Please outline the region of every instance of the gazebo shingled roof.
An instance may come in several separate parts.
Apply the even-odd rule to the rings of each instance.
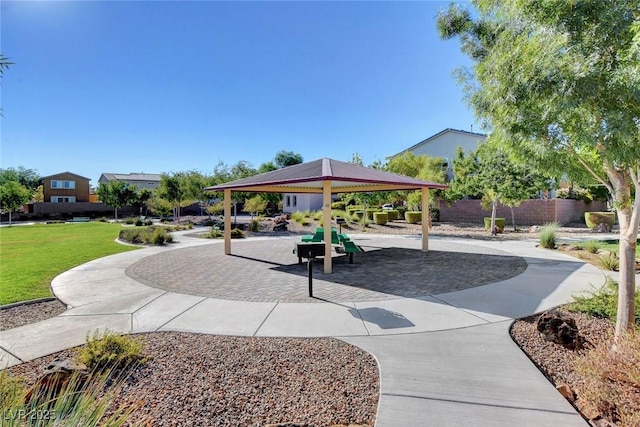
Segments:
[[[331,188],[333,193],[352,192],[385,191],[389,186],[391,190],[411,190],[420,189],[425,187],[443,189],[448,187],[443,184],[430,182],[344,162],[326,158],[299,164],[206,188],[209,191],[222,191],[226,189],[237,191],[282,192],[313,192],[322,193],[323,181],[331,181]]]
[[[428,206],[429,188],[446,189],[446,185],[422,180],[326,158],[295,165],[222,184],[205,188],[206,191],[224,191],[224,221],[225,254],[231,254],[230,232],[231,224],[231,191],[253,192],[323,193],[323,224],[331,224],[331,194],[338,193],[407,190],[422,190],[423,206]],[[325,227],[325,273],[331,273],[331,227]],[[422,210],[423,251],[428,251],[428,210]]]

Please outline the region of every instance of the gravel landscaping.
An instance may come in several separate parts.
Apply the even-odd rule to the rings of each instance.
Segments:
[[[155,425],[259,425],[276,424],[296,426],[301,425],[374,425],[380,386],[377,364],[372,356],[358,348],[335,339],[252,338],[163,332],[139,335],[144,343],[144,354],[150,356],[150,360],[133,371],[116,404],[133,404],[144,400],[144,405],[134,414],[133,425],[148,421]],[[577,356],[604,341],[613,328],[610,322],[572,313],[584,340],[582,348],[574,351],[543,340],[536,329],[535,316],[514,322],[511,333],[514,340],[547,377],[555,385],[566,384],[573,393],[578,393],[582,379],[572,367]],[[65,309],[58,300],[44,303],[24,305],[0,310],[0,331],[55,316]],[[538,239],[538,233],[527,230],[515,232],[506,230],[498,236],[491,236],[478,224],[453,224],[435,223],[430,235],[494,240],[511,239]],[[33,382],[53,359],[73,357],[73,349],[13,367],[9,371],[25,376],[28,382]],[[421,226],[407,224],[402,221],[388,226],[371,225],[365,232],[395,234],[419,234]],[[585,227],[563,227],[558,230],[558,237],[572,237],[590,234]],[[291,221],[288,234],[306,234],[316,226],[303,227]],[[268,222],[257,235],[272,234]],[[570,399],[579,409],[584,410],[577,399]],[[361,232],[353,227],[344,231],[351,233]]]
[[[137,335],[144,342],[143,355],[150,356],[150,360],[132,371],[113,407],[143,403],[134,413],[130,425],[211,426],[261,426],[272,424],[299,426],[359,425],[368,426],[374,425],[379,395],[379,374],[376,360],[363,350],[335,339],[255,338],[219,336],[166,332]],[[11,372],[25,377],[29,384],[33,383],[51,361],[73,357],[74,351],[69,350],[10,368]]]

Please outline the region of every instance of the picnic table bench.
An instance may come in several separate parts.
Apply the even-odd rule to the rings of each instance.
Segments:
[[[340,245],[335,248],[337,253],[346,253],[349,257],[349,264],[353,264],[353,253],[364,252],[362,248],[351,241],[348,235],[342,233],[338,233],[333,227],[331,230],[331,242],[335,245]],[[303,243],[319,243],[324,241],[324,230],[322,227],[318,227],[314,235],[303,235],[301,239]],[[297,246],[294,250],[294,254],[298,255],[299,264],[303,263],[301,255],[297,251]]]

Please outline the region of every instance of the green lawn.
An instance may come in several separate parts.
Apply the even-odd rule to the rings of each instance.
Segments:
[[[603,240],[598,242],[598,247],[601,249],[611,251],[618,253],[619,249],[619,240]],[[636,258],[640,258],[640,239],[638,239],[636,249]],[[583,241],[579,242],[576,242],[575,245],[578,246],[585,244],[588,241]]]
[[[100,257],[136,249],[135,247],[120,245],[113,240],[118,236],[121,225],[101,222],[92,222],[88,223],[59,224],[0,227],[0,305],[37,298],[51,296],[50,285],[52,279],[59,274],[71,268]]]

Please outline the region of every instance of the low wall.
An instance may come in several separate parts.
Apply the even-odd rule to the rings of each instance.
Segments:
[[[606,211],[606,202],[593,202],[587,203],[581,200],[561,199],[535,199],[523,201],[518,207],[513,208],[516,223],[521,226],[536,225],[541,225],[552,222],[556,222],[562,225],[570,223],[584,223],[584,212],[593,211]],[[480,207],[480,200],[461,200],[449,206],[445,203],[440,203],[440,220],[444,222],[459,222],[482,223],[484,217],[489,217],[492,212],[484,210]],[[506,218],[509,224],[511,220],[511,212],[510,208],[500,204],[497,209],[497,217]]]
[[[68,218],[76,216],[83,216],[96,217],[105,216],[110,217],[114,215],[114,208],[108,206],[103,203],[79,202],[74,203],[33,203],[26,205],[26,209],[24,213],[14,213],[13,217],[17,219],[26,219]],[[118,209],[118,217],[128,216],[135,214],[134,208],[130,206]]]

